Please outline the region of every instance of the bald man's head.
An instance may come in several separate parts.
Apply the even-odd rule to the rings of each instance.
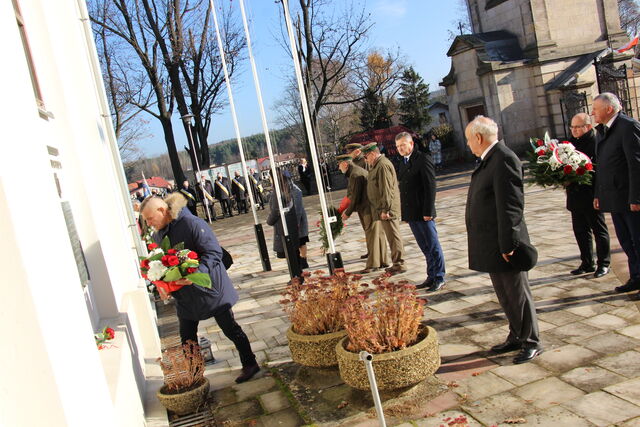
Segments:
[[[158,197],[151,197],[144,200],[140,208],[140,213],[147,224],[157,230],[160,230],[166,227],[172,219],[167,203],[162,199]]]
[[[579,138],[592,129],[592,123],[591,118],[588,114],[584,113],[578,113],[572,117],[570,128],[571,133],[574,138]]]

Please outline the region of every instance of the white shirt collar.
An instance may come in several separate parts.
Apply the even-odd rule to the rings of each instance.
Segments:
[[[486,148],[484,152],[480,156],[483,161],[489,151],[500,141],[496,140],[490,145],[490,146]]]
[[[616,119],[618,117],[619,113],[616,113],[606,124],[607,128],[610,129],[613,123]]]

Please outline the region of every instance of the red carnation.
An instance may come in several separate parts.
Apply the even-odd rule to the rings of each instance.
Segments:
[[[115,335],[115,331],[111,328],[106,328],[105,331],[106,336],[109,340],[113,339]]]
[[[567,175],[571,174],[572,171],[573,173],[573,169],[571,165],[565,165],[563,169],[564,174]]]
[[[140,268],[148,270],[149,268],[149,264],[151,262],[147,259],[140,261]]]
[[[585,165],[585,169],[588,171],[594,170],[593,169],[593,165],[592,163],[588,163]]]
[[[163,255],[161,259],[162,264],[166,267],[168,267],[170,266],[169,261],[168,262],[170,256],[168,255]]]
[[[538,139],[537,142],[537,146],[542,147],[540,146],[544,146],[544,141],[540,139]]]
[[[539,156],[545,155],[546,154],[546,150],[543,148],[541,148],[536,151],[536,152],[538,155]]]
[[[190,274],[195,273],[198,269],[195,267],[190,267],[188,268],[187,269],[187,273]]]
[[[581,176],[585,174],[586,170],[586,169],[582,167],[578,167],[576,171],[576,174],[579,176]]]
[[[169,249],[167,252],[168,255],[174,255],[178,252],[174,249]]]
[[[178,257],[174,255],[169,255],[167,260],[170,267],[171,266],[175,266],[179,264],[180,262]]]
[[[198,254],[196,252],[192,251],[190,251],[187,255],[188,258],[191,259],[198,259]]]
[[[570,142],[565,140],[565,141],[560,142],[563,144],[570,144]]]
[[[150,251],[154,249],[158,248],[158,244],[154,243],[150,243],[152,244],[148,244],[148,250]]]

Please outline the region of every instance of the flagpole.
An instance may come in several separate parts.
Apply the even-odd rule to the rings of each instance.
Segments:
[[[201,181],[201,173],[198,158],[198,153],[195,148],[193,137],[191,129],[191,120],[194,116],[191,114],[187,114],[181,117],[188,130],[188,135],[194,159],[196,164],[197,174],[194,173],[195,177],[196,185],[196,189],[198,184],[200,185],[203,193],[203,203],[206,214],[209,224],[212,222],[208,206],[208,200],[206,199],[204,185]]]
[[[299,253],[294,253],[293,247],[298,245],[294,245],[290,238],[285,216],[280,189],[280,181],[276,172],[276,159],[273,153],[272,145],[263,101],[260,84],[252,48],[250,32],[248,26],[243,0],[240,0],[239,3],[241,11],[247,44],[248,51],[258,103],[264,133],[270,162],[271,173],[273,181],[273,185],[276,195],[284,237],[283,245],[285,249],[290,275],[292,277],[299,277],[301,273],[299,262]]]
[[[243,171],[242,176],[246,176],[245,183],[245,187],[248,192],[252,213],[254,220],[254,229],[264,271],[271,271],[270,261],[268,251],[265,240],[263,228],[258,219],[255,200],[249,179],[245,157],[235,106],[231,84],[226,61],[226,55],[219,28],[214,0],[210,0],[210,5],[212,13],[220,56],[226,84],[232,118]]]
[[[289,41],[300,98],[307,136],[308,136],[314,172],[316,180],[323,219],[329,247],[327,258],[331,273],[337,268],[342,268],[343,265],[340,253],[336,251],[331,228],[331,223],[336,221],[335,217],[330,218],[328,212],[327,204],[324,191],[322,177],[318,160],[316,144],[311,121],[306,91],[304,86],[300,64],[296,55],[297,49],[288,4],[288,0],[282,0],[286,24],[289,37]]]

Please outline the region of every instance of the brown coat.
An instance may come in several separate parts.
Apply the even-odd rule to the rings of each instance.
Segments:
[[[372,213],[375,218],[379,218],[381,213],[386,212],[393,218],[400,218],[400,197],[397,177],[395,169],[391,162],[384,155],[380,155],[376,162],[369,170],[367,180],[367,195],[372,208]]]
[[[345,211],[345,215],[349,216],[354,212],[363,213],[365,212],[370,213],[370,206],[367,195],[367,178],[368,174],[366,170],[359,166],[352,163],[345,174],[348,180],[347,193],[350,203],[348,207]]]

